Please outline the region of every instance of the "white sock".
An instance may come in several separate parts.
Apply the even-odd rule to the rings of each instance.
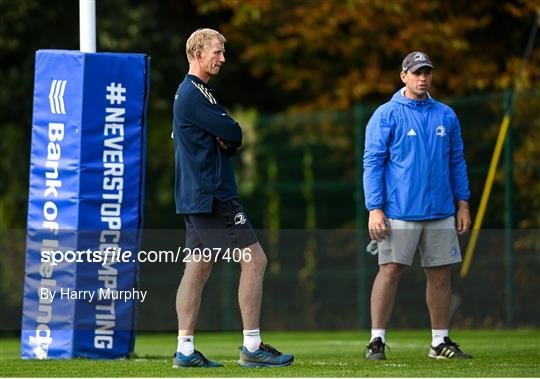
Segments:
[[[370,342],[374,340],[375,338],[380,337],[382,340],[384,344],[385,342],[385,329],[371,329],[371,338]]]
[[[194,336],[192,335],[186,335],[184,336],[178,336],[178,339],[177,352],[179,352],[186,356],[187,356],[191,355],[194,351]]]
[[[435,347],[439,345],[444,342],[444,337],[448,337],[448,329],[438,330],[432,329],[432,346]]]
[[[243,344],[246,348],[248,351],[253,352],[259,349],[259,347],[262,341],[260,335],[260,329],[255,329],[253,330],[243,330],[243,335],[244,337]]]

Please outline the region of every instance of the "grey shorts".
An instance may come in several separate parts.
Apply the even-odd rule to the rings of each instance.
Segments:
[[[391,228],[390,236],[379,242],[378,251],[378,261],[379,265],[390,263],[392,262],[410,266],[412,262],[417,249],[420,253],[422,267],[433,267],[462,262],[460,249],[455,228],[455,217],[449,217],[444,219],[421,221],[406,221],[394,219],[389,219]]]

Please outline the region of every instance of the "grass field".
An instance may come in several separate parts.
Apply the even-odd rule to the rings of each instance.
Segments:
[[[66,360],[29,361],[19,359],[19,340],[14,338],[3,338],[0,342],[0,376],[5,377],[178,377],[364,377],[385,377],[389,376],[408,377],[540,377],[540,335],[538,330],[520,331],[455,331],[451,336],[462,345],[463,350],[474,355],[474,360],[456,360],[434,361],[426,357],[431,335],[427,331],[391,331],[387,341],[391,349],[387,354],[388,361],[366,361],[363,357],[364,347],[368,338],[367,332],[315,332],[263,333],[265,340],[282,351],[296,354],[294,366],[282,368],[242,368],[237,365],[238,353],[237,346],[241,344],[241,333],[199,333],[196,338],[196,348],[206,354],[209,358],[223,363],[226,367],[213,369],[171,369],[172,355],[176,345],[175,334],[149,334],[137,336],[135,358],[110,361],[100,361],[80,359]]]

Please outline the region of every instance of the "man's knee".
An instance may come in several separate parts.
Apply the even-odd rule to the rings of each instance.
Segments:
[[[400,279],[405,269],[405,266],[400,264],[394,263],[387,263],[389,264],[380,265],[379,272],[382,275],[385,280],[391,281],[395,281]]]
[[[425,268],[425,272],[429,283],[438,286],[449,285],[451,281],[451,265],[444,265],[446,266],[431,267]]]
[[[445,266],[429,267],[425,268],[425,272],[428,279],[439,280],[449,280],[451,275],[451,266],[449,265],[443,265]]]
[[[213,265],[213,263],[211,262],[206,263],[206,261],[201,270],[201,274],[203,278],[203,279],[205,283],[208,279],[212,271]]]
[[[198,262],[189,262],[186,266],[185,273],[184,271],[184,276],[188,276],[190,280],[194,280],[199,282],[205,284],[209,277],[211,273],[213,266],[213,261],[205,262],[202,260]]]
[[[249,246],[241,250],[243,255],[241,260],[242,268],[249,268],[261,270],[265,270],[267,263],[267,259],[265,254],[262,248],[258,242],[254,244]]]

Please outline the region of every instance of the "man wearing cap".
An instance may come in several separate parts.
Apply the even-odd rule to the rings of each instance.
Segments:
[[[428,92],[432,79],[433,66],[428,56],[421,52],[411,52],[403,61],[400,77],[405,86],[394,94],[390,101],[379,107],[372,116],[367,126],[364,156],[364,187],[366,206],[369,211],[369,232],[372,239],[378,242],[378,257],[379,271],[372,287],[371,302],[372,336],[367,348],[367,359],[378,360],[385,359],[385,329],[391,314],[399,281],[406,267],[411,265],[417,248],[427,278],[426,297],[432,328],[432,340],[428,356],[435,359],[473,358],[464,352],[448,337],[451,297],[451,264],[462,262],[461,255],[456,233],[461,234],[468,232],[471,222],[468,201],[470,196],[459,121],[452,108],[433,99]]]

